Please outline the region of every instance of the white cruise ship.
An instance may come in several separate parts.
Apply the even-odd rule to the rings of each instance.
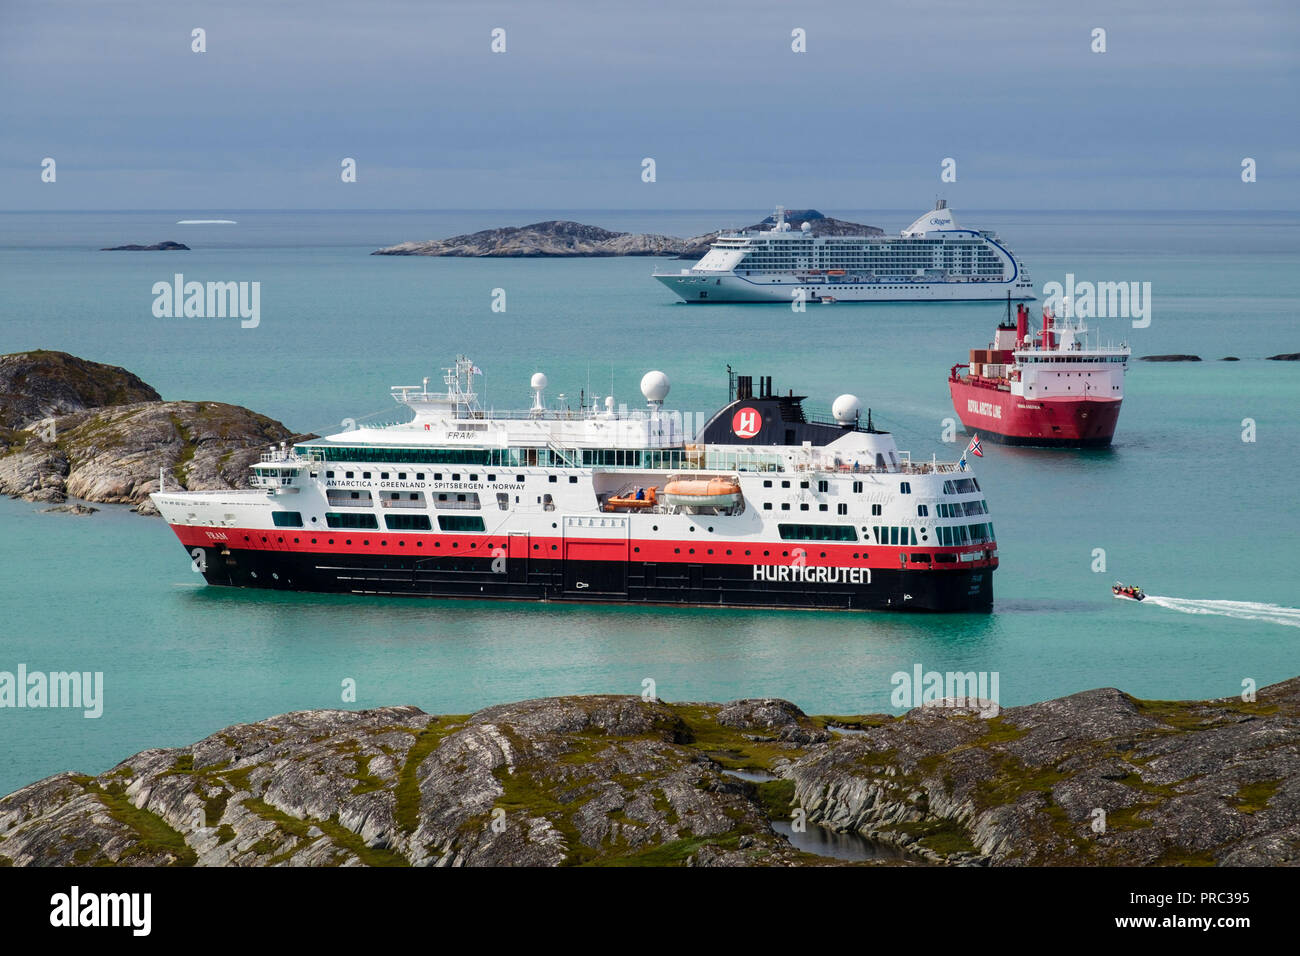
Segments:
[[[728,402],[689,440],[678,415],[662,407],[670,386],[663,372],[649,371],[640,382],[645,409],[616,409],[613,398],[551,409],[544,400],[545,375],[532,376],[533,407],[513,412],[483,409],[472,388],[479,368],[463,356],[445,373],[446,392],[430,392],[427,385],[395,387],[392,396],[413,415],[407,423],[358,428],[293,446],[272,447],[255,467],[252,490],[160,490],[151,497],[185,548],[192,569],[212,585],[377,595],[727,606],[988,612],[998,555],[988,507],[976,476],[951,462],[915,461],[888,434],[860,421],[861,402],[851,394],[838,397],[829,420],[806,415],[800,395],[778,393],[769,377],[729,376]]]
[[[772,230],[720,234],[708,253],[688,270],[655,273],[655,277],[687,303],[740,302],[935,301],[993,300],[1034,300],[1032,282],[1021,261],[992,232],[960,228],[944,200],[938,200],[935,209],[919,217],[898,236],[814,236],[810,222],[793,229],[778,206]]]

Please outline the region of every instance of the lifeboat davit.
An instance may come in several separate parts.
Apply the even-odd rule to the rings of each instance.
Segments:
[[[739,503],[742,497],[739,483],[735,479],[716,477],[712,478],[680,479],[671,480],[665,484],[660,495],[662,501],[673,506],[730,508]]]

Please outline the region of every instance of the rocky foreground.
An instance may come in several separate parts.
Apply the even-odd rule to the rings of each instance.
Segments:
[[[719,704],[674,704],[614,696],[545,699],[492,707],[469,716],[431,716],[414,707],[300,712],[226,729],[188,747],[140,752],[101,776],[61,773],[0,799],[0,863],[16,865],[817,865],[838,862],[797,849],[772,827],[788,820],[858,834],[869,844],[895,847],[895,863],[966,865],[1268,865],[1300,862],[1300,677],[1259,691],[1258,701],[1155,702],[1103,688],[982,718],[975,710],[927,707],[899,717],[808,717],[788,701],[765,699]]]
[[[249,467],[271,443],[298,439],[283,424],[242,407],[214,402],[163,401],[155,390],[125,369],[92,362],[62,352],[37,351],[0,356],[0,494],[60,505],[70,496],[92,502],[130,504],[142,513],[157,513],[147,496],[158,489],[161,468],[169,488],[207,490],[248,487]]]
[[[565,257],[666,256],[699,259],[718,236],[717,231],[688,239],[655,234],[637,234],[613,231],[572,221],[553,220],[516,227],[490,229],[440,240],[409,241],[375,251],[372,255],[466,257]],[[810,222],[812,235],[882,235],[880,228],[829,218],[815,210],[795,210],[786,214],[794,229],[805,221]],[[747,228],[751,230],[770,228],[774,218],[768,218]]]

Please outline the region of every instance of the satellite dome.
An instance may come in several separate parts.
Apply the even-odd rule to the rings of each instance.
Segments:
[[[861,401],[857,396],[850,394],[843,394],[836,398],[832,406],[832,413],[836,421],[842,425],[851,425],[858,421],[861,410]]]
[[[668,377],[662,371],[648,371],[641,380],[640,389],[647,402],[663,402],[670,390],[670,383]]]
[[[806,221],[802,223],[800,228],[803,233],[807,233],[811,231],[811,226],[810,222]]]
[[[547,377],[543,372],[538,372],[533,374],[530,387],[535,390],[540,389],[545,389],[549,383]]]

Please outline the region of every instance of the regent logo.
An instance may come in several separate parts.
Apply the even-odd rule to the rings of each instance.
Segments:
[[[762,417],[756,409],[746,407],[737,411],[732,420],[732,431],[738,437],[747,439],[755,437],[760,431],[762,426]]]

